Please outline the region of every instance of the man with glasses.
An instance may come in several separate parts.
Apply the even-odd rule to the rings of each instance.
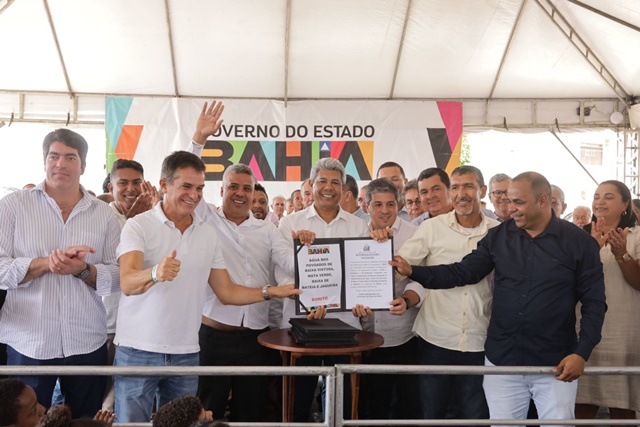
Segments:
[[[503,173],[498,173],[490,178],[489,185],[489,198],[494,207],[494,212],[499,222],[502,222],[510,219],[509,210],[509,203],[506,192],[512,178]]]
[[[422,203],[419,194],[417,179],[416,181],[415,179],[408,182],[404,187],[402,191],[402,197],[404,201],[406,209],[409,214],[409,216],[412,221],[424,213],[425,209],[422,207]]]

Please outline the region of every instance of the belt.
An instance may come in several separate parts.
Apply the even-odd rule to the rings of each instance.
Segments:
[[[234,326],[221,323],[205,316],[202,316],[202,323],[209,327],[217,330],[228,331],[245,331],[250,329],[242,326]]]

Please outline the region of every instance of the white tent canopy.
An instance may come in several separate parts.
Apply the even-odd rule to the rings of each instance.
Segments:
[[[29,121],[100,123],[104,120],[104,94],[118,95],[221,98],[320,99],[462,99],[465,103],[465,127],[548,127],[558,121],[558,126],[608,126],[611,112],[626,112],[640,91],[640,2],[633,0],[255,0],[0,0],[0,39],[4,40],[0,73],[0,120]]]

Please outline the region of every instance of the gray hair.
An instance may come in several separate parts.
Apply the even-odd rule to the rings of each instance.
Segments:
[[[490,188],[493,183],[494,182],[498,182],[511,181],[512,179],[511,177],[506,174],[502,173],[498,173],[491,177],[489,181],[489,186]]]
[[[407,191],[414,190],[418,192],[419,192],[418,182],[416,179],[412,179],[405,184],[402,190],[402,197],[404,198],[406,194]]]
[[[228,175],[231,173],[248,175],[252,177],[252,182],[255,184],[257,181],[253,173],[252,169],[248,166],[241,163],[237,163],[230,166],[224,171],[223,178],[224,183],[227,179]]]
[[[551,185],[551,192],[556,191],[559,193],[560,193],[561,199],[561,203],[564,203],[565,201],[565,197],[564,193],[562,189],[556,185]]]
[[[451,176],[457,175],[458,176],[469,174],[476,174],[476,180],[480,187],[484,187],[484,178],[482,172],[478,168],[471,165],[464,165],[456,168],[452,171]]]
[[[326,157],[319,160],[314,164],[311,170],[310,177],[311,183],[315,182],[319,171],[322,170],[331,170],[340,172],[341,176],[341,180],[342,184],[346,184],[346,173],[344,167],[338,160],[331,158]]]
[[[397,188],[393,182],[387,178],[378,178],[369,182],[366,192],[365,200],[367,205],[369,205],[374,193],[386,193],[393,194],[397,203],[399,200],[399,193]]]

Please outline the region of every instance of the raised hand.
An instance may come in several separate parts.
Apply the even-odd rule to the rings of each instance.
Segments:
[[[605,219],[602,217],[598,217],[597,221],[590,223],[592,224],[591,231],[591,236],[595,238],[601,249],[605,245],[606,241],[606,237],[604,231],[605,223]]]
[[[192,139],[197,143],[203,145],[206,141],[207,137],[216,133],[224,122],[220,118],[224,110],[224,106],[221,101],[216,102],[212,101],[209,107],[207,102],[204,103],[200,116],[198,118],[196,125],[196,130]]]

